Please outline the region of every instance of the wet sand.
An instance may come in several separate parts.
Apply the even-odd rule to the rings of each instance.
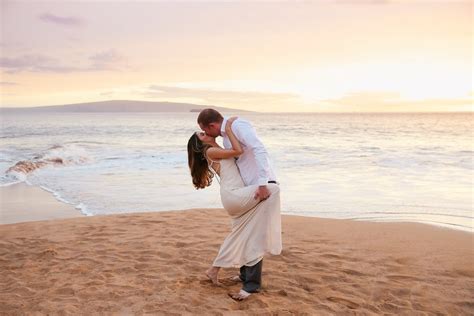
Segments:
[[[28,185],[24,183],[19,183],[10,186],[0,187],[0,224],[6,224],[22,222],[46,220],[55,219],[80,217],[84,216],[80,211],[76,209],[71,205],[60,202],[50,193],[38,187]]]

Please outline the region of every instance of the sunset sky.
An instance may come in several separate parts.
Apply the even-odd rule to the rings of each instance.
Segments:
[[[313,1],[298,2],[242,1],[209,2],[197,1],[1,1],[1,38],[0,72],[1,106],[25,107],[111,100],[133,100],[187,102],[262,111],[370,112],[417,111],[472,111],[473,90],[472,75],[472,1]]]

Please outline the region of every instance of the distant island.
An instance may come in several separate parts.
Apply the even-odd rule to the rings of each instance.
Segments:
[[[244,110],[206,105],[200,105],[188,103],[164,102],[144,101],[122,100],[110,100],[108,101],[103,101],[50,106],[28,107],[24,108],[8,107],[0,107],[0,113],[35,112],[35,113],[42,112],[199,112],[205,108],[213,108],[222,112],[249,112]]]

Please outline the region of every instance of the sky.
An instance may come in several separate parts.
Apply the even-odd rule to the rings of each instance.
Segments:
[[[1,0],[0,74],[1,107],[27,107],[113,100],[131,100],[185,102],[268,112],[418,112],[473,111],[472,53],[473,49],[472,26],[473,5],[471,1],[365,1],[331,0],[311,1],[115,1],[107,0],[17,1]]]

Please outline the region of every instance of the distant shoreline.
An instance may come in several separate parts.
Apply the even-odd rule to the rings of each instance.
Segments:
[[[161,101],[160,102],[150,101],[118,100],[109,100],[94,102],[68,104],[62,105],[53,105],[29,107],[24,107],[0,106],[0,113],[88,113],[197,113],[206,108],[213,108],[222,112],[232,112],[272,114],[348,114],[356,115],[379,114],[474,114],[474,111],[448,111],[442,112],[438,111],[416,112],[356,112],[325,111],[277,112],[268,112],[254,111],[210,105]]]
[[[199,112],[203,109],[208,108],[213,108],[219,111],[250,112],[248,111],[210,105],[206,105],[186,103],[168,102],[138,101],[128,100],[111,100],[105,101],[72,104],[29,107],[0,107],[0,112],[48,112],[46,113],[55,112],[87,112],[105,112],[109,113],[122,112]]]

